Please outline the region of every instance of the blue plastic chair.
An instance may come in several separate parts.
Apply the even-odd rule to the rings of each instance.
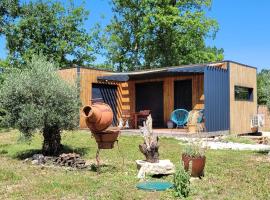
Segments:
[[[182,127],[186,124],[188,120],[189,112],[187,110],[183,109],[177,109],[173,111],[171,115],[171,121],[173,121],[177,126],[177,128],[182,126]]]

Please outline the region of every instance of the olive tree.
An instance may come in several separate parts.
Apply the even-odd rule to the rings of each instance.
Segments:
[[[34,56],[31,60],[27,62],[27,69],[23,70],[15,69],[6,75],[5,79],[0,89],[0,108],[6,111],[3,121],[10,127],[17,128],[22,132],[25,137],[30,138],[35,132],[40,131],[43,135],[44,138],[42,150],[45,155],[58,155],[61,149],[61,132],[64,128],[68,130],[74,128],[78,125],[80,100],[75,86],[61,79],[57,72],[57,68],[53,62],[46,61],[46,58],[41,56]]]

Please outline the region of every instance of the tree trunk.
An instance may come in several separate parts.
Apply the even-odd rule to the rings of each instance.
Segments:
[[[56,156],[59,155],[62,149],[61,140],[60,129],[57,127],[45,127],[43,130],[43,135],[44,139],[43,144],[42,151],[44,155]]]

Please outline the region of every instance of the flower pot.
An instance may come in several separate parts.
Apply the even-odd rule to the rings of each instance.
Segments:
[[[197,131],[197,126],[195,125],[189,124],[188,127],[188,132],[191,133],[196,133]]]
[[[118,136],[120,132],[120,129],[118,128],[110,128],[106,130],[99,133],[93,133],[93,137],[94,136],[97,143],[99,149],[112,149],[114,146],[115,141],[117,141]]]
[[[204,170],[206,159],[206,157],[205,156],[201,157],[192,157],[185,154],[182,154],[182,159],[184,166],[185,171],[191,171],[191,176],[194,177],[200,177],[204,176]]]
[[[257,133],[258,131],[258,127],[252,127],[251,130],[252,133]]]

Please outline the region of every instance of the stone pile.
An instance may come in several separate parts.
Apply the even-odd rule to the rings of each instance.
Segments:
[[[80,156],[79,154],[73,153],[67,153],[69,154],[64,153],[62,154],[58,157],[56,159],[54,162],[56,165],[70,167],[75,168],[82,169],[86,167],[85,163],[86,163]]]
[[[32,164],[39,165],[54,165],[66,167],[70,167],[79,169],[83,169],[87,167],[86,165],[86,161],[81,158],[79,154],[73,153],[63,153],[57,157],[45,156],[42,154],[35,154],[29,159],[25,159],[25,161],[32,161]]]

